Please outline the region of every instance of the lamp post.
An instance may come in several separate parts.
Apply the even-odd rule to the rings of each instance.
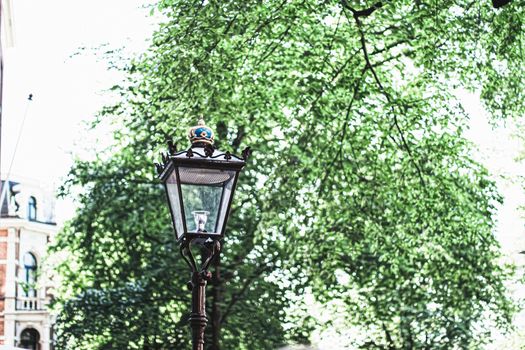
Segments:
[[[200,119],[197,125],[189,129],[189,136],[192,145],[188,150],[178,151],[172,141],[168,143],[169,154],[162,154],[162,163],[155,163],[157,171],[166,191],[174,229],[180,248],[181,255],[191,269],[192,277],[188,285],[192,291],[192,310],[189,320],[192,331],[193,350],[204,350],[204,332],[207,322],[205,310],[205,289],[207,282],[212,278],[208,268],[214,257],[220,253],[221,248],[220,241],[224,235],[234,192],[239,174],[245,165],[250,152],[249,147],[244,150],[241,157],[233,155],[228,152],[222,152],[214,148],[214,132]],[[198,246],[202,254],[202,262],[197,262],[192,251],[192,246]]]

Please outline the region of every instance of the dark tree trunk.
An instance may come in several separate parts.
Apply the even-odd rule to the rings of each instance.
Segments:
[[[215,269],[211,283],[212,289],[211,294],[212,298],[211,317],[211,330],[212,336],[210,345],[209,350],[220,350],[220,343],[221,321],[221,316],[220,305],[222,296],[221,291],[222,286],[221,285],[222,282],[220,272],[220,254],[215,258],[214,265]]]

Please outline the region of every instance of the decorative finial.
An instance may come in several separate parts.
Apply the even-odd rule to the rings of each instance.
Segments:
[[[213,145],[214,141],[214,132],[208,127],[205,124],[203,117],[201,116],[198,121],[198,125],[190,128],[188,135],[192,145]]]

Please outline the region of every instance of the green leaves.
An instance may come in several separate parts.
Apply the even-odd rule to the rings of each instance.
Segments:
[[[344,2],[288,1],[163,1],[157,7],[167,17],[153,36],[151,49],[128,66],[129,80],[117,88],[123,99],[101,111],[99,118],[116,124],[115,143],[97,162],[78,162],[71,172],[70,185],[83,187],[79,213],[61,235],[56,249],[68,252],[71,259],[62,267],[67,293],[59,300],[63,309],[58,325],[62,348],[103,348],[114,341],[121,348],[184,348],[188,346],[184,315],[189,306],[188,293],[182,289],[189,275],[177,254],[163,192],[153,175],[152,159],[172,137],[177,145],[185,145],[184,134],[201,113],[217,133],[217,147],[235,153],[249,145],[255,152],[239,181],[220,263],[213,268],[217,280],[209,286],[208,310],[213,323],[211,333],[219,334],[223,349],[274,349],[285,342],[306,341],[315,324],[308,316],[285,311],[306,309],[297,303],[306,289],[321,303],[338,303],[348,325],[365,335],[349,341],[360,348],[421,349],[478,348],[486,339],[489,319],[505,328],[514,311],[503,284],[513,271],[499,265],[498,245],[492,233],[495,203],[501,200],[485,168],[471,160],[471,145],[461,136],[468,119],[452,92],[458,86],[483,90],[482,97],[495,117],[519,116],[523,111],[520,45],[520,12],[502,10],[496,14],[483,2],[443,1]],[[123,320],[129,329],[145,327],[144,334],[127,335],[112,330],[114,320]],[[159,338],[166,329],[176,330]],[[218,348],[216,337],[208,341]]]

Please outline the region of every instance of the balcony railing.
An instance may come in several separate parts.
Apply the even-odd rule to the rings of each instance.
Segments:
[[[16,300],[16,310],[32,311],[45,310],[44,300],[43,298],[31,297],[18,297]]]

